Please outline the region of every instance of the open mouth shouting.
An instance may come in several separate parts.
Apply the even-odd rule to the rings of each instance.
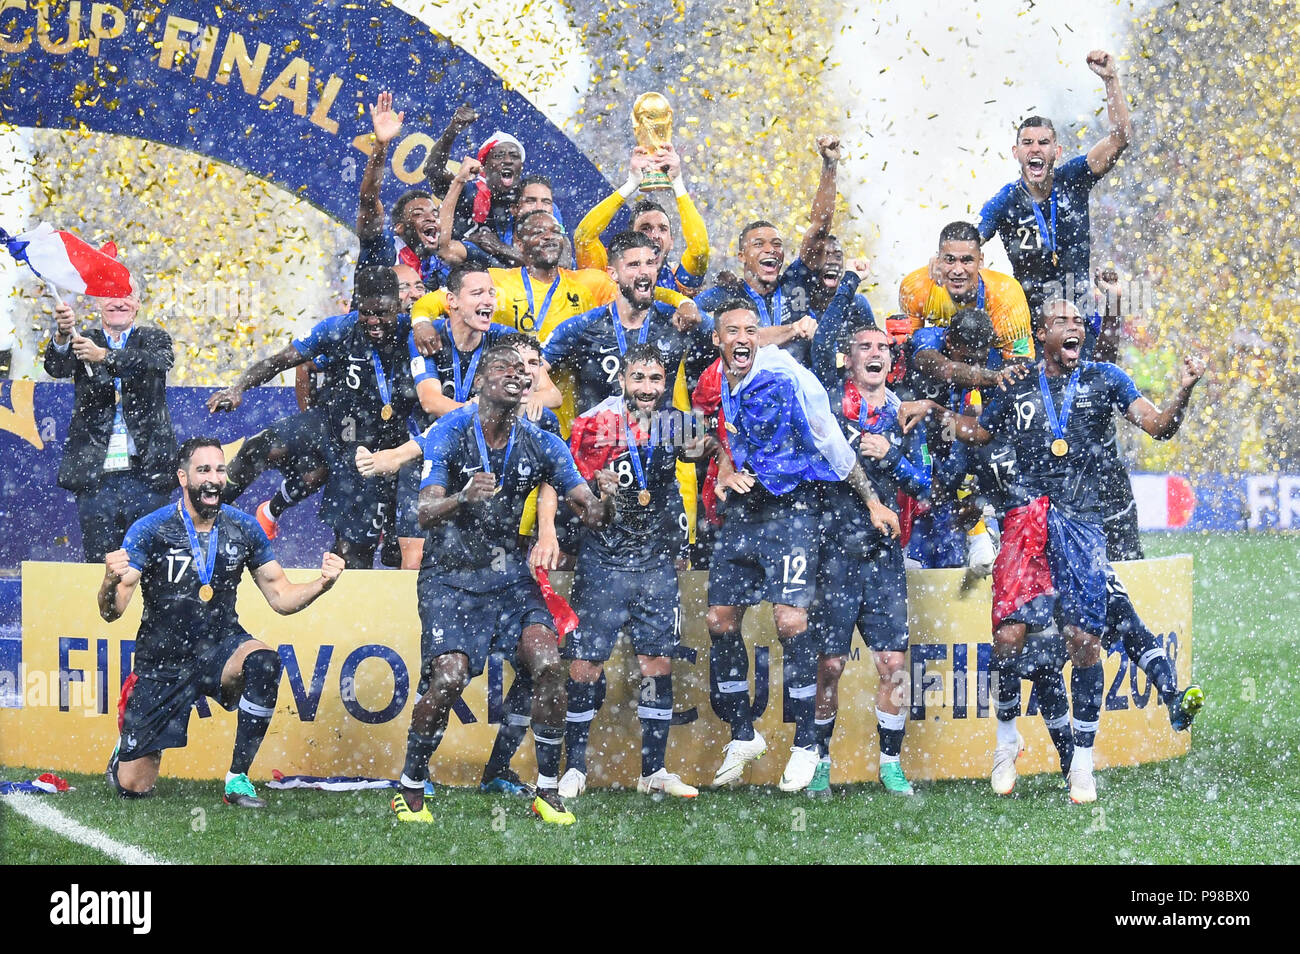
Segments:
[[[1071,330],[1062,340],[1060,353],[1063,365],[1072,366],[1078,362],[1081,356],[1082,334]]]
[[[757,264],[757,269],[759,278],[765,281],[774,282],[778,276],[782,263],[782,256],[768,254],[759,258]]]
[[[730,370],[744,375],[752,366],[754,350],[749,344],[737,344],[733,345],[727,365]]]
[[[1039,180],[1045,177],[1048,167],[1046,158],[1042,156],[1031,156],[1024,164],[1026,173],[1028,177],[1035,180]]]
[[[206,481],[189,489],[190,501],[196,511],[205,516],[210,516],[216,513],[221,506],[222,486],[214,481]]]

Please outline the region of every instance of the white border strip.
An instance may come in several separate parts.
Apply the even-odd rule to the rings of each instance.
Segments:
[[[157,865],[166,863],[139,848],[119,842],[99,831],[82,824],[68,817],[59,810],[46,802],[47,796],[37,796],[24,793],[15,793],[0,799],[0,803],[10,807],[36,824],[52,831],[57,835],[100,851],[114,860],[125,864],[142,865]]]

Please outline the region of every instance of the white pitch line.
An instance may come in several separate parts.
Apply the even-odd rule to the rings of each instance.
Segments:
[[[22,793],[14,793],[0,799],[0,803],[10,807],[33,822],[67,839],[93,848],[124,864],[143,865],[166,864],[140,848],[119,842],[105,834],[70,818],[46,801],[49,796],[38,796]]]

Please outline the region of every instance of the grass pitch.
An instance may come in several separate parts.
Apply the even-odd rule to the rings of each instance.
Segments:
[[[1300,538],[1291,536],[1171,535],[1146,538],[1150,557],[1190,551],[1195,557],[1195,677],[1207,692],[1207,707],[1197,719],[1191,753],[1181,760],[1101,771],[1096,806],[1070,806],[1058,777],[1022,777],[1012,798],[995,798],[985,780],[921,783],[914,799],[893,798],[873,784],[838,786],[832,799],[819,801],[762,787],[703,793],[694,802],[656,801],[625,791],[590,791],[574,804],[579,823],[568,829],[550,828],[533,819],[525,800],[440,788],[431,801],[435,826],[399,825],[388,808],[389,793],[269,792],[270,808],[258,814],[224,807],[219,783],[161,779],[154,800],[124,803],[109,794],[100,776],[69,776],[78,791],[47,800],[66,815],[163,860],[181,863],[400,863],[1006,863],[1250,863],[1289,862],[1300,856],[1297,749],[1300,738],[1300,704],[1290,679],[1300,660],[1294,622],[1300,618]],[[29,822],[0,801],[0,864],[108,863],[106,856]],[[30,778],[37,770],[14,767],[2,771],[6,778]]]

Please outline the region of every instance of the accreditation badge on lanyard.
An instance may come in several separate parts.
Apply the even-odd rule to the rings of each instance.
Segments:
[[[113,426],[109,439],[103,468],[105,472],[118,472],[130,469],[129,438],[124,416],[121,378],[114,377],[115,395],[115,406]],[[114,345],[112,338],[106,335],[107,346],[112,350],[121,350],[125,348],[126,336],[123,336],[119,345]]]

